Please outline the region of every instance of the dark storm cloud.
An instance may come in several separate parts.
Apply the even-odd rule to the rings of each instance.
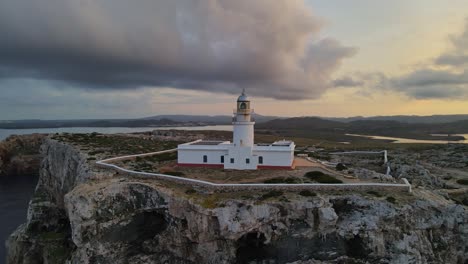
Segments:
[[[285,99],[316,98],[332,85],[330,76],[339,66],[341,61],[355,53],[355,49],[342,46],[338,41],[331,39],[318,39],[321,23],[300,0],[256,0],[143,0],[139,1],[117,0],[44,0],[38,1],[16,0],[1,0],[0,8],[0,78],[30,78],[61,81],[85,88],[105,89],[132,88],[147,86],[167,86],[176,88],[238,93],[240,88],[246,88],[250,94]]]

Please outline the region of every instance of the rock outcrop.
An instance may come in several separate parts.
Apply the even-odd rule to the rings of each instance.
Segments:
[[[415,194],[399,194],[393,197],[386,194],[373,195],[355,193],[304,195],[286,193],[265,199],[259,193],[210,193],[147,179],[130,178],[107,171],[100,171],[87,163],[87,157],[72,146],[48,138],[42,148],[45,157],[41,167],[41,173],[35,196],[29,206],[28,221],[13,233],[8,241],[8,263],[147,263],[461,263],[467,263],[468,220],[466,207],[455,204],[440,197],[429,200]]]
[[[46,135],[38,134],[34,134],[30,135],[19,135],[21,136],[14,135],[9,137],[3,141],[0,141],[0,177],[8,175],[9,176],[38,174],[39,172],[40,162],[42,158],[39,151],[41,144]]]

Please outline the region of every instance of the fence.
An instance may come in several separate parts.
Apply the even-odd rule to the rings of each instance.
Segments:
[[[97,167],[109,168],[119,172],[133,176],[155,179],[166,181],[173,182],[190,186],[196,186],[219,192],[228,191],[263,190],[274,190],[297,191],[305,190],[320,191],[390,191],[411,192],[411,186],[407,179],[403,178],[403,183],[399,184],[383,183],[347,183],[337,184],[315,183],[291,184],[274,183],[270,184],[263,183],[243,184],[232,184],[214,183],[206,181],[163,174],[144,172],[140,172],[126,169],[107,162],[124,160],[132,158],[149,156],[154,155],[177,151],[177,149],[173,149],[163,151],[141,154],[123,156],[101,160],[96,162]]]

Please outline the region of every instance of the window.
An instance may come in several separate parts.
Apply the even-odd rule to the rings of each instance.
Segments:
[[[259,156],[258,158],[258,162],[259,164],[263,164],[263,156]]]
[[[250,159],[248,158],[246,158],[246,164],[250,164]]]
[[[230,161],[230,163],[234,163],[234,158],[231,158]]]
[[[203,158],[203,162],[206,163],[207,163],[208,159],[207,160],[207,155],[204,155]]]
[[[224,156],[222,156],[220,157],[221,163],[224,163]]]
[[[247,103],[244,102],[240,103],[240,104],[239,108],[243,110],[247,108],[246,105],[246,104]]]

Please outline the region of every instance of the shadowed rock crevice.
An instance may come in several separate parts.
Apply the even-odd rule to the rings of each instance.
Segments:
[[[238,264],[244,263],[248,263],[252,261],[258,261],[272,257],[268,251],[268,247],[265,244],[266,239],[264,234],[256,232],[252,232],[244,235],[237,241],[237,246],[236,259]]]
[[[130,220],[111,226],[108,230],[104,231],[103,238],[106,241],[113,242],[117,242],[121,241],[134,244],[140,244],[145,240],[154,238],[158,234],[164,231],[167,227],[167,222],[163,211],[149,211],[136,214],[132,216]]]
[[[346,255],[352,257],[360,259],[364,259],[368,258],[370,251],[366,249],[365,244],[363,240],[359,235],[355,235],[354,237],[346,241],[345,245],[346,249]]]

